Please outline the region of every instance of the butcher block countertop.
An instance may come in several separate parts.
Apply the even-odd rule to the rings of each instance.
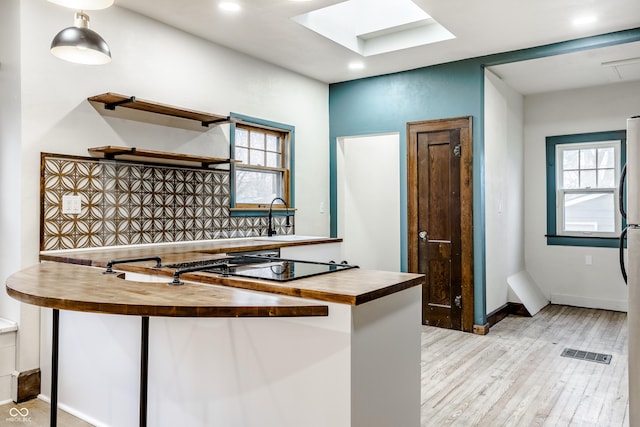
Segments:
[[[342,242],[341,238],[310,238],[306,240],[286,241],[279,241],[278,238],[284,238],[284,236],[278,236],[271,239],[265,238],[246,238],[222,240],[212,240],[197,242],[118,247],[103,249],[71,250],[67,251],[46,251],[40,253],[40,260],[45,260],[97,266],[106,266],[108,260],[133,258],[151,256],[161,256],[163,263],[182,262],[172,260],[179,258],[179,254],[190,253],[198,257],[205,257],[212,254],[223,254],[237,252],[274,249],[285,247]]]
[[[144,316],[189,317],[269,317],[328,316],[328,306],[299,299],[224,287],[193,283],[186,283],[180,286],[171,286],[165,283],[143,282],[124,280],[123,275],[103,274],[101,269],[64,263],[45,262],[17,272],[7,279],[6,289],[8,294],[14,298],[25,303],[62,310]]]
[[[225,286],[317,300],[352,305],[359,305],[424,283],[424,275],[359,269],[355,268],[294,280],[287,282],[280,282],[239,277],[220,277],[215,274],[200,272],[181,275],[182,280],[219,284]]]
[[[167,267],[156,268],[156,261],[142,261],[113,264],[114,275],[102,275],[108,261],[155,256],[161,256],[163,265],[176,263],[215,259],[231,253],[303,245],[340,242],[341,239],[319,238],[309,240],[281,241],[257,239],[232,239],[228,240],[72,251],[60,251],[42,252],[40,258],[44,263],[21,271],[10,277],[7,283],[7,293],[24,302],[54,308],[75,310],[156,316],[318,316],[327,315],[327,307],[320,302],[359,305],[424,283],[424,275],[420,274],[368,270],[355,268],[284,282],[232,276],[224,277],[214,273],[200,272],[184,273],[179,277],[186,284],[175,286],[170,285],[175,269]],[[122,279],[127,273],[136,273],[147,277],[150,281],[135,281]],[[318,305],[310,304],[308,300],[316,300]]]

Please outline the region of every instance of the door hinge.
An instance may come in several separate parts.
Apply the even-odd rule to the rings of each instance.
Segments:
[[[454,155],[459,158],[461,157],[461,145],[459,144],[454,147]]]
[[[463,296],[459,295],[455,297],[454,302],[455,306],[458,308],[462,308],[462,297]]]

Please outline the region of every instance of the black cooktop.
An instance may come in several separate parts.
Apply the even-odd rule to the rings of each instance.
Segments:
[[[163,267],[175,269],[171,285],[181,285],[180,274],[199,271],[215,273],[223,277],[234,276],[269,280],[284,282],[359,267],[343,263],[337,264],[333,262],[328,263],[285,259],[271,256],[248,255],[232,256],[213,259],[163,265]]]
[[[324,274],[345,270],[358,267],[346,264],[324,263],[293,260],[279,259],[272,259],[267,262],[253,265],[235,266],[231,266],[223,273],[235,276],[263,279],[284,282]],[[221,270],[215,269],[219,272]]]

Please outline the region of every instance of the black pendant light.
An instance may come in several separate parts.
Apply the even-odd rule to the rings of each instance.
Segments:
[[[76,63],[94,65],[105,64],[111,61],[111,53],[108,45],[104,39],[97,33],[89,28],[89,16],[82,11],[75,12],[74,26],[66,28],[59,32],[54,38],[51,44],[51,51],[53,55],[64,60]]]

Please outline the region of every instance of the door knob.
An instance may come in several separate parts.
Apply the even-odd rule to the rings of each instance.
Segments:
[[[462,297],[463,296],[459,295],[455,297],[454,302],[455,306],[458,308],[462,308],[462,300],[461,302]]]
[[[418,234],[419,238],[423,240],[423,241],[427,241],[427,239],[428,233],[425,231],[420,231]]]

